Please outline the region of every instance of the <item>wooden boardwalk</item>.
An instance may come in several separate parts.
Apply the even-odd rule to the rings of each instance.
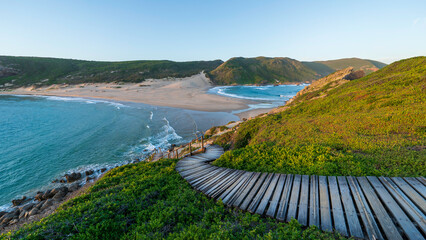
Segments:
[[[425,239],[426,233],[426,179],[422,177],[415,178],[387,177],[315,176],[269,173],[250,172],[213,166],[208,163],[223,155],[223,148],[216,146],[209,146],[204,154],[186,157],[177,163],[176,169],[183,178],[187,180],[192,187],[215,199],[222,199],[224,204],[244,210],[287,222],[294,218],[306,226],[314,225],[325,231],[336,231],[345,236],[351,236],[363,239],[407,239],[418,240]]]

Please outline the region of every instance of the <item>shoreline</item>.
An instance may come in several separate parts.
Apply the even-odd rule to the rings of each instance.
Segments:
[[[44,96],[75,97],[101,99],[126,102],[142,103],[157,106],[180,108],[191,110],[210,112],[231,112],[237,110],[249,109],[248,104],[254,103],[253,101],[211,94],[207,92],[210,88],[214,87],[208,78],[202,73],[190,77],[182,78],[150,79],[140,83],[128,83],[124,84],[110,83],[89,83],[74,85],[63,84],[37,88],[33,87],[22,88],[18,88],[11,91],[0,91],[1,95],[39,95]]]

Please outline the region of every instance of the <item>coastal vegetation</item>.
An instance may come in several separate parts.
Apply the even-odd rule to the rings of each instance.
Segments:
[[[426,176],[426,127],[425,110],[426,57],[416,57],[394,63],[378,71],[359,79],[353,80],[336,87],[326,84],[322,87],[298,96],[280,111],[242,123],[236,131],[220,137],[215,142],[232,149],[213,163],[218,166],[255,171],[307,174],[332,175],[377,176]]]
[[[214,69],[222,63],[222,60],[208,61],[176,62],[164,60],[153,61],[135,61],[113,62],[87,61],[67,59],[49,58],[0,56],[0,86],[13,88],[32,85],[41,86],[56,84],[74,84],[104,82],[140,82],[152,78],[157,79],[171,77],[188,77],[199,73],[204,70],[209,71]]]
[[[84,194],[73,199],[63,205],[53,214],[40,221],[27,225],[17,231],[0,235],[0,239],[148,239],[252,239],[256,238],[273,239],[344,239],[337,234],[321,232],[316,227],[304,228],[295,220],[289,223],[282,223],[272,219],[263,218],[256,214],[245,213],[240,210],[228,208],[221,203],[213,200],[193,190],[187,182],[175,171],[176,159],[168,159],[152,163],[143,162],[123,166],[110,171]]]
[[[120,83],[129,82],[133,83],[142,82],[148,79],[158,79],[172,77],[188,77],[204,71],[213,82],[218,85],[247,84],[276,84],[309,82],[341,69],[352,66],[357,70],[362,70],[369,73],[386,65],[375,61],[354,58],[317,62],[301,62],[288,58],[268,58],[264,57],[250,58],[232,58],[225,62],[221,60],[205,61],[178,62],[163,60],[132,61],[116,62],[86,61],[81,60],[50,58],[0,56],[0,89],[11,89],[21,87],[38,87],[56,84],[107,83],[111,82]]]
[[[209,72],[208,75],[213,82],[219,85],[242,84],[277,84],[310,82],[330,74],[338,70],[344,69],[348,67],[352,67],[356,70],[361,70],[368,74],[386,66],[387,65],[376,61],[354,58],[342,59],[326,61],[308,62],[300,62],[294,59],[288,58],[269,58],[265,57],[247,58],[237,57],[239,58],[232,58],[225,62],[215,69]]]

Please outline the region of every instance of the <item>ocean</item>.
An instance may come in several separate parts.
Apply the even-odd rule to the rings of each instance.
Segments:
[[[9,209],[11,200],[26,195],[33,195],[36,191],[48,189],[56,186],[51,181],[62,176],[67,173],[92,169],[110,168],[143,158],[155,148],[167,149],[172,144],[178,145],[189,141],[194,138],[197,132],[202,132],[213,126],[222,125],[239,119],[235,115],[228,113],[212,113],[195,111],[164,107],[158,107],[137,103],[129,103],[90,99],[65,97],[21,96],[0,95],[0,211]]]
[[[298,85],[280,85],[276,86],[272,85],[262,86],[220,86],[212,88],[207,92],[224,96],[250,100],[254,102],[253,104],[249,104],[249,110],[263,108],[273,108],[284,105],[286,101],[287,101],[296,95],[299,91],[303,89],[308,84],[302,84]],[[231,113],[239,113],[243,111],[247,111],[247,109],[243,110],[237,110]]]

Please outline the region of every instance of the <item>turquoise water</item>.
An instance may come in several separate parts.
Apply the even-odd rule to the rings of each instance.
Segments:
[[[133,160],[142,156],[157,147],[166,148],[173,144],[180,144],[194,138],[196,132],[205,130],[215,125],[222,125],[233,120],[238,120],[237,116],[227,113],[209,113],[132,103],[122,103],[99,100],[76,98],[58,97],[0,96],[0,211],[8,207],[12,199],[24,195],[33,195],[35,191],[52,187],[51,181],[69,172],[87,169],[99,169],[103,167],[113,167]]]
[[[280,85],[276,86],[272,85],[262,86],[223,86],[215,87],[209,90],[209,93],[211,93],[231,97],[250,100],[254,102],[253,104],[249,104],[250,109],[265,108],[272,108],[284,105],[286,101],[287,101],[294,96],[307,85],[305,84],[300,85]],[[232,113],[237,113],[242,111],[235,111]]]

